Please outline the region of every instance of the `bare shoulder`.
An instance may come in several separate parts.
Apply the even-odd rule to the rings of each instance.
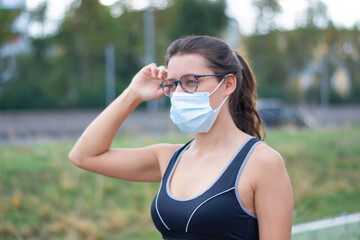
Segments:
[[[167,166],[168,163],[171,157],[177,149],[184,145],[180,144],[175,144],[163,143],[159,143],[161,144],[156,144],[148,146],[148,148],[153,150],[157,157],[159,164],[160,169],[161,171],[161,175],[163,175]]]
[[[287,175],[286,166],[285,168],[285,163],[281,155],[275,150],[264,143],[260,143],[255,149],[251,157],[251,161],[254,168],[254,179],[258,185],[260,182],[271,182],[270,178],[274,180],[280,178]]]
[[[279,153],[264,143],[260,143],[255,149],[252,156],[254,165],[253,178],[252,186],[254,191],[255,207],[259,225],[260,239],[291,239],[291,231],[293,207],[293,194],[290,180],[283,159]]]
[[[255,149],[252,155],[253,159],[253,161],[257,164],[259,164],[259,167],[279,167],[280,165],[284,165],[284,161],[281,155],[275,150],[264,143],[260,143]]]

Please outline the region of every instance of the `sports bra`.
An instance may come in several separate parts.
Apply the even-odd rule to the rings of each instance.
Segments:
[[[261,142],[259,139],[252,137],[246,140],[215,181],[204,191],[200,194],[194,197],[186,199],[178,198],[172,195],[169,188],[170,181],[173,173],[183,153],[190,146],[191,141],[179,148],[172,156],[169,162],[162,179],[158,193],[152,203],[151,210],[151,216],[156,227],[161,233],[165,240],[252,240],[259,240],[258,222],[256,216],[247,210],[243,205],[238,194],[237,187],[239,178],[246,163],[256,145]]]

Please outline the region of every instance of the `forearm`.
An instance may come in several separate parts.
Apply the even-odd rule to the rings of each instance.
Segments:
[[[97,156],[109,150],[117,131],[121,125],[128,116],[141,102],[137,95],[130,90],[131,89],[127,89],[116,99],[88,126],[81,136],[72,150],[70,154],[70,159],[72,155],[78,158]]]

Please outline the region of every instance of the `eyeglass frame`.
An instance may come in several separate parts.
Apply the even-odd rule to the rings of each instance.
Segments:
[[[225,76],[229,74],[218,74],[200,75],[190,74],[186,74],[182,76],[181,76],[179,80],[171,79],[165,79],[160,85],[160,86],[163,90],[165,92],[164,85],[165,81],[173,81],[176,88],[179,83],[183,91],[189,93],[193,93],[197,90],[198,86],[198,78],[205,77],[217,76],[215,77]],[[184,89],[183,85],[182,87],[181,79],[186,76],[193,76],[195,78],[196,82],[196,86],[194,91],[190,92]],[[170,95],[169,96],[165,94],[167,96],[169,97]]]

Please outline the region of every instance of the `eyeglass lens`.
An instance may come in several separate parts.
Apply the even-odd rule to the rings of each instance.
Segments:
[[[181,80],[181,85],[184,91],[187,92],[194,92],[196,90],[197,86],[197,79],[192,75],[185,75],[181,77],[180,82]]]
[[[195,92],[197,88],[197,80],[195,76],[193,75],[185,75],[180,78],[180,84],[183,90],[184,91],[190,93]],[[173,92],[175,91],[177,86],[179,82],[178,81],[170,80],[165,80],[162,85],[165,95],[171,97]]]

